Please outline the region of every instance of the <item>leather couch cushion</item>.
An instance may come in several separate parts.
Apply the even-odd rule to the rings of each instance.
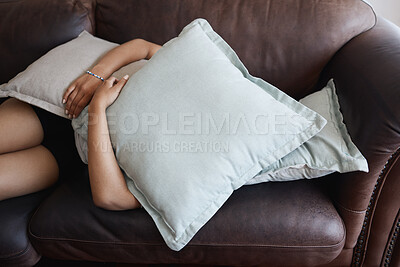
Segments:
[[[265,0],[156,0],[149,1],[133,0],[122,0],[118,1],[98,0],[96,11],[96,35],[102,38],[119,43],[135,38],[142,38],[159,44],[163,44],[170,39],[178,35],[182,28],[196,18],[205,18],[221,36],[237,53],[239,57],[252,75],[264,79],[297,99],[307,95],[316,83],[320,73],[326,64],[340,47],[356,35],[371,28],[375,22],[374,12],[365,2],[357,0],[319,1],[287,0],[283,5],[281,1]]]
[[[91,5],[87,1],[61,0],[33,0],[27,1],[11,0],[9,1],[0,1],[0,34],[1,38],[0,43],[0,84],[8,81],[34,61],[51,49],[75,37],[85,29],[91,32],[93,31],[91,20],[94,14],[91,9]]]
[[[268,183],[243,187],[235,192],[207,224],[203,227],[186,247],[178,252],[170,250],[165,244],[150,216],[142,209],[126,211],[107,211],[95,207],[92,201],[86,170],[63,184],[45,201],[34,215],[30,225],[30,237],[36,248],[44,255],[52,258],[77,260],[82,259],[97,261],[144,263],[195,263],[200,261],[204,264],[246,265],[255,264],[281,264],[298,266],[299,261],[308,266],[329,262],[339,254],[344,245],[345,231],[342,221],[329,199],[309,180],[281,183]],[[285,255],[291,255],[289,260]]]

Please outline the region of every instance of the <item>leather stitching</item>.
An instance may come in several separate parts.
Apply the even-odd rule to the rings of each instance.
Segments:
[[[336,244],[331,245],[311,246],[313,245],[307,246],[299,246],[277,245],[268,245],[254,244],[250,245],[242,244],[201,244],[189,244],[185,247],[198,247],[202,246],[225,247],[231,247],[246,248],[257,247],[261,248],[264,247],[280,249],[281,248],[295,249],[314,248],[335,248],[342,245],[345,239],[345,234],[341,241]],[[140,246],[146,245],[149,246],[166,246],[163,244],[157,244],[138,242],[139,243],[121,242],[117,243],[115,242],[95,241],[83,240],[64,238],[51,238],[39,237],[32,234],[35,238],[41,241],[70,242],[74,242],[87,244],[102,245],[107,245],[107,246],[111,244],[115,246],[127,246],[125,245]]]
[[[393,165],[396,163],[400,156],[400,146],[389,158],[381,171],[380,175],[378,176],[376,184],[371,196],[364,220],[361,232],[359,236],[353,253],[353,257],[351,266],[359,267],[363,265],[365,258],[365,254],[367,247],[372,220],[373,216],[376,206],[379,195],[387,177],[388,176]]]
[[[394,223],[387,243],[385,249],[385,253],[383,257],[382,258],[381,266],[389,266],[389,265],[391,261],[393,252],[397,242],[399,233],[400,225],[400,209],[394,221]]]
[[[366,209],[362,210],[355,210],[348,208],[347,208],[343,205],[337,201],[335,199],[334,203],[338,206],[339,206],[339,208],[349,212],[351,213],[362,214],[366,212]]]

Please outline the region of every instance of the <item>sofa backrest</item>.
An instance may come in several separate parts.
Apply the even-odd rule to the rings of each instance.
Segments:
[[[133,38],[143,38],[161,44],[178,35],[182,28],[195,18],[201,17],[207,19],[216,32],[220,34],[237,53],[251,74],[264,79],[296,98],[306,95],[316,83],[321,71],[337,50],[353,37],[373,27],[375,20],[374,13],[369,5],[360,0],[177,0],[121,0],[117,1],[103,0],[97,0],[96,15],[96,35],[117,42],[123,42]]]
[[[90,16],[87,5],[86,7],[82,1],[66,0],[31,0],[27,1],[15,0],[0,0],[0,84],[8,81],[34,61],[51,49],[76,37],[84,29],[92,31]]]
[[[47,0],[13,1],[8,0],[0,3],[0,83],[6,82],[50,49],[77,36],[81,31],[85,29],[104,39],[121,43],[137,37],[161,44],[178,35],[182,28],[194,19],[200,17],[207,19],[215,30],[230,44],[247,67],[252,75],[260,77],[275,85],[295,98],[299,98],[310,92],[317,81],[322,70],[337,50],[353,37],[373,27],[376,19],[370,6],[360,0],[182,0]]]

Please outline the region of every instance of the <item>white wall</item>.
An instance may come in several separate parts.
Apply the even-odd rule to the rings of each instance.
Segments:
[[[365,0],[368,2],[372,5],[375,11],[378,15],[382,16],[391,21],[399,26],[400,26],[400,0]]]

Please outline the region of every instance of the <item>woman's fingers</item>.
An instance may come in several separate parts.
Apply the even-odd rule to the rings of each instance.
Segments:
[[[80,111],[79,110],[79,114],[78,111],[80,107],[82,101],[83,103],[82,99],[85,99],[86,95],[83,93],[79,93],[81,94],[77,94],[77,95],[74,99],[69,110],[68,110],[70,115],[71,114],[73,118],[77,117],[79,115]]]
[[[78,117],[82,111],[89,103],[91,99],[92,98],[87,95],[85,95],[79,102],[76,106],[74,113],[73,113],[75,117]]]
[[[114,84],[117,79],[114,77],[112,76],[105,81],[110,87],[114,85]]]
[[[129,75],[125,75],[122,79],[118,81],[118,82],[114,87],[115,91],[116,89],[118,93],[122,90],[123,87],[126,83],[129,78]]]
[[[69,96],[65,106],[65,114],[67,115],[71,115],[72,117],[72,113],[69,111],[71,111],[71,107],[74,101],[77,96],[78,92],[78,90],[74,90]]]
[[[126,83],[129,76],[127,75],[125,75],[120,81],[110,88],[111,90],[108,92],[107,106],[111,105],[118,97],[122,89]]]
[[[77,104],[73,114],[74,114],[73,116],[74,118],[79,116],[82,111],[89,103],[91,99],[89,96],[85,95],[85,96],[81,98],[78,104]]]
[[[65,110],[67,115],[69,115],[69,118],[74,118],[78,116],[84,108],[90,101],[94,92],[90,92],[86,89],[81,86],[77,86],[75,83],[69,87],[66,91],[63,97],[63,102],[65,105]],[[114,90],[119,94],[119,93],[127,81],[129,77],[127,74],[122,79],[118,80],[117,78],[113,77],[108,78],[104,83],[103,86],[110,88]],[[115,101],[115,97],[113,97]]]
[[[62,102],[65,104],[65,112],[71,119],[73,115],[78,116],[83,109],[90,101],[97,87],[102,84],[101,80],[89,75],[84,74],[75,81],[67,89],[63,96]],[[85,105],[82,108],[81,105]]]
[[[75,83],[74,83],[70,86],[69,86],[63,96],[62,103],[65,104],[68,100],[69,96],[76,87]]]

